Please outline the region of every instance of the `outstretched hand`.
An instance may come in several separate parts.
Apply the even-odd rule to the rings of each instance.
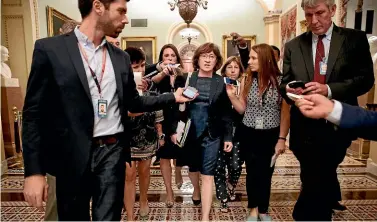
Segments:
[[[197,92],[196,94],[192,99],[188,98],[183,95],[184,89],[185,88],[178,88],[174,93],[175,99],[177,104],[178,103],[182,103],[189,102],[195,99],[199,94]]]

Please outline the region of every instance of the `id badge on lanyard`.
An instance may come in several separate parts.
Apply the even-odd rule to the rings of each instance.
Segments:
[[[322,62],[321,60],[319,64],[320,68],[320,75],[326,75],[327,71],[327,63],[326,58],[323,58]]]
[[[107,100],[99,99],[98,102],[98,116],[101,118],[105,118],[107,115]]]
[[[103,79],[106,63],[106,49],[104,46],[103,51],[102,60],[101,77],[101,78],[98,82],[98,79],[95,73],[91,67],[84,49],[83,48],[79,42],[78,45],[83,55],[85,61],[86,61],[90,72],[97,87],[99,94],[100,99],[99,97],[97,104],[97,113],[99,118],[105,118],[107,117],[108,105],[108,101],[103,99],[102,94],[101,83]]]

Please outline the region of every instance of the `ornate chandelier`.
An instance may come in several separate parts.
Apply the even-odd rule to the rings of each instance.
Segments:
[[[200,32],[192,28],[186,28],[181,31],[180,30],[180,34],[182,38],[183,39],[187,39],[189,44],[191,44],[192,39],[197,39],[199,37],[200,33]]]
[[[177,7],[178,7],[180,16],[181,16],[187,25],[187,27],[189,27],[192,20],[196,17],[199,5],[206,9],[208,8],[208,1],[206,0],[174,0],[167,3],[170,5],[171,12],[172,11]]]

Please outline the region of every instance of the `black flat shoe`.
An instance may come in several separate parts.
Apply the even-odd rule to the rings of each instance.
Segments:
[[[192,196],[192,198],[193,203],[196,207],[197,206],[201,204],[201,199],[197,200],[194,200]]]
[[[336,202],[332,207],[333,210],[342,211],[348,210],[347,209],[347,207],[343,205],[338,202]]]

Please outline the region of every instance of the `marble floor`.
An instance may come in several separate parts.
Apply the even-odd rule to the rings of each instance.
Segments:
[[[342,190],[343,199],[342,203],[346,205],[348,210],[341,212],[335,212],[333,220],[340,221],[359,221],[363,220],[377,221],[377,178],[367,174],[365,171],[365,164],[349,157],[346,157],[338,169],[338,176]],[[191,201],[192,186],[187,175],[187,169],[183,170],[184,183],[180,190],[174,187],[176,204],[170,209],[166,208],[164,202],[166,197],[165,190],[159,167],[151,167],[151,182],[149,190],[149,198],[150,213],[148,218],[139,218],[138,213],[138,204],[136,201],[135,212],[135,220],[146,221],[196,221],[200,219],[201,208],[193,205]],[[291,213],[300,190],[299,165],[292,153],[288,152],[278,158],[272,181],[271,191],[270,214],[275,221],[292,221]],[[22,170],[10,170],[7,175],[3,176],[1,180],[1,221],[39,221],[43,220],[43,212],[40,212],[36,209],[29,207],[25,201],[22,194],[23,182]],[[219,202],[214,198],[213,208],[211,211],[211,220],[216,221],[245,221],[246,209],[245,171],[244,168],[236,192],[237,196],[236,201],[230,203],[230,212],[226,213],[220,212]]]

